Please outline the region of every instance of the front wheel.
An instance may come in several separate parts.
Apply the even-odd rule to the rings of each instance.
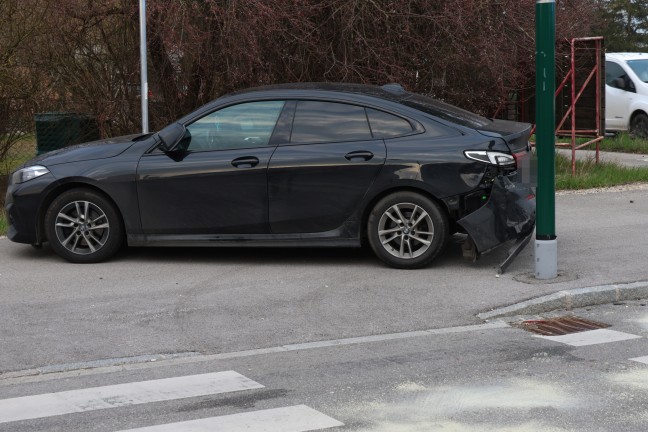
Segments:
[[[448,223],[447,218],[438,205],[426,197],[415,192],[398,192],[384,198],[376,204],[370,214],[368,221],[368,238],[373,251],[381,260],[392,267],[406,269],[420,268],[428,264],[444,249],[448,236]]]
[[[70,262],[81,263],[95,263],[108,259],[118,251],[123,241],[123,229],[121,219],[113,204],[105,196],[88,189],[74,189],[63,193],[52,202],[45,215],[45,225],[47,236],[53,250],[59,255]]]

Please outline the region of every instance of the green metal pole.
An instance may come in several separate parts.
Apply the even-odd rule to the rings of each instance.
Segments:
[[[555,231],[555,78],[555,0],[536,0],[536,144],[538,163],[537,207],[536,232],[536,248],[535,252],[536,278],[541,279],[554,279],[557,275],[557,245]]]

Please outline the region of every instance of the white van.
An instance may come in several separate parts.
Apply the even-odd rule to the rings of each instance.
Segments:
[[[606,87],[605,129],[611,131],[629,131],[636,136],[648,137],[648,53],[607,53],[605,67]]]

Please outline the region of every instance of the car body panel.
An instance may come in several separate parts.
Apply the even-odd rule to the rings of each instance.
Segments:
[[[490,142],[494,139],[489,139],[479,134],[467,135],[461,135],[457,133],[450,136],[429,138],[424,135],[420,135],[386,140],[388,155],[384,172],[381,176],[381,180],[393,186],[403,181],[416,181],[432,195],[439,199],[468,192],[478,186],[484,172],[484,164],[467,159],[463,154],[463,149],[482,149],[496,146]],[[501,148],[506,149],[503,143]]]
[[[20,212],[19,224],[28,228],[23,229],[17,234],[7,233],[11,240],[22,243],[39,244],[46,240],[42,228],[42,220],[49,204],[58,194],[72,187],[89,187],[101,192],[112,200],[120,211],[127,232],[138,232],[141,228],[135,180],[135,170],[142,154],[155,143],[154,138],[150,137],[141,141],[126,143],[115,143],[113,138],[104,144],[104,153],[110,157],[59,164],[60,151],[55,151],[57,158],[55,164],[47,165],[50,174],[19,184],[9,184],[5,207],[12,200],[12,212]],[[44,154],[24,165],[44,164],[49,159],[50,154]],[[74,151],[80,151],[84,146],[74,146]],[[93,145],[93,155],[95,147],[101,147],[101,145]],[[137,137],[142,135],[131,135]]]
[[[268,170],[269,210],[269,220],[271,232],[276,234],[321,232],[333,230],[341,226],[355,213],[363,198],[385,162],[386,150],[383,140],[338,142],[279,146],[273,154]],[[370,158],[365,160],[363,155]]]
[[[188,153],[177,161],[163,153],[143,155],[137,169],[137,186],[143,234],[259,234],[268,233],[267,209],[268,193],[266,174],[267,165],[274,150],[273,146],[253,149],[242,149]],[[258,158],[258,165],[251,167],[236,167],[232,165],[233,160],[247,157]]]
[[[33,159],[30,163],[34,165],[39,164],[50,166],[65,163],[104,159],[117,156],[125,151],[135,143],[134,139],[142,137],[142,134],[137,134],[112,138],[106,140],[96,141],[71,146],[45,153]]]
[[[536,210],[534,194],[530,187],[520,183],[511,181],[508,177],[499,176],[494,183],[488,201],[484,206],[462,218],[457,222],[468,234],[474,242],[478,252],[484,254],[505,242],[518,239],[527,235],[534,229],[535,214]]]
[[[31,244],[39,242],[39,237],[37,233],[38,221],[38,209],[43,198],[43,192],[56,183],[56,178],[50,173],[21,184],[9,184],[5,200],[5,210],[8,217],[9,226],[7,237],[14,242]]]

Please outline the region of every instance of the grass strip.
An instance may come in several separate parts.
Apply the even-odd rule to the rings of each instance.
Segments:
[[[624,133],[619,133],[615,137],[603,139],[600,144],[600,150],[606,151],[641,154],[648,154],[648,140],[640,138],[636,138]],[[595,149],[594,144],[588,148]]]
[[[0,236],[5,236],[8,230],[8,223],[4,210],[0,210]]]
[[[619,133],[612,137],[607,137],[599,142],[601,152],[602,151],[639,154],[648,154],[648,140],[642,138],[634,137],[626,133]],[[570,144],[570,137],[562,136],[556,139],[556,143]],[[581,137],[576,139],[576,144],[580,145],[592,140],[592,138],[583,138]],[[592,151],[596,149],[596,144],[592,144],[582,149]],[[530,141],[535,143],[535,135],[531,135]]]
[[[648,154],[648,140],[642,138],[634,137],[626,133],[619,133],[612,137],[607,137],[599,143],[601,151],[616,152],[638,154]],[[576,138],[576,144],[579,145],[583,144],[591,140],[593,138]],[[570,143],[569,137],[557,137],[557,142],[566,144]],[[589,150],[596,150],[596,144],[595,143],[583,148]],[[534,142],[534,137],[530,140]]]
[[[606,187],[641,182],[648,182],[648,168],[638,167],[624,167],[614,163],[608,162],[601,162],[597,165],[594,159],[588,160],[576,161],[576,176],[572,177],[571,168],[571,159],[556,153],[556,189],[561,190],[570,190]]]

